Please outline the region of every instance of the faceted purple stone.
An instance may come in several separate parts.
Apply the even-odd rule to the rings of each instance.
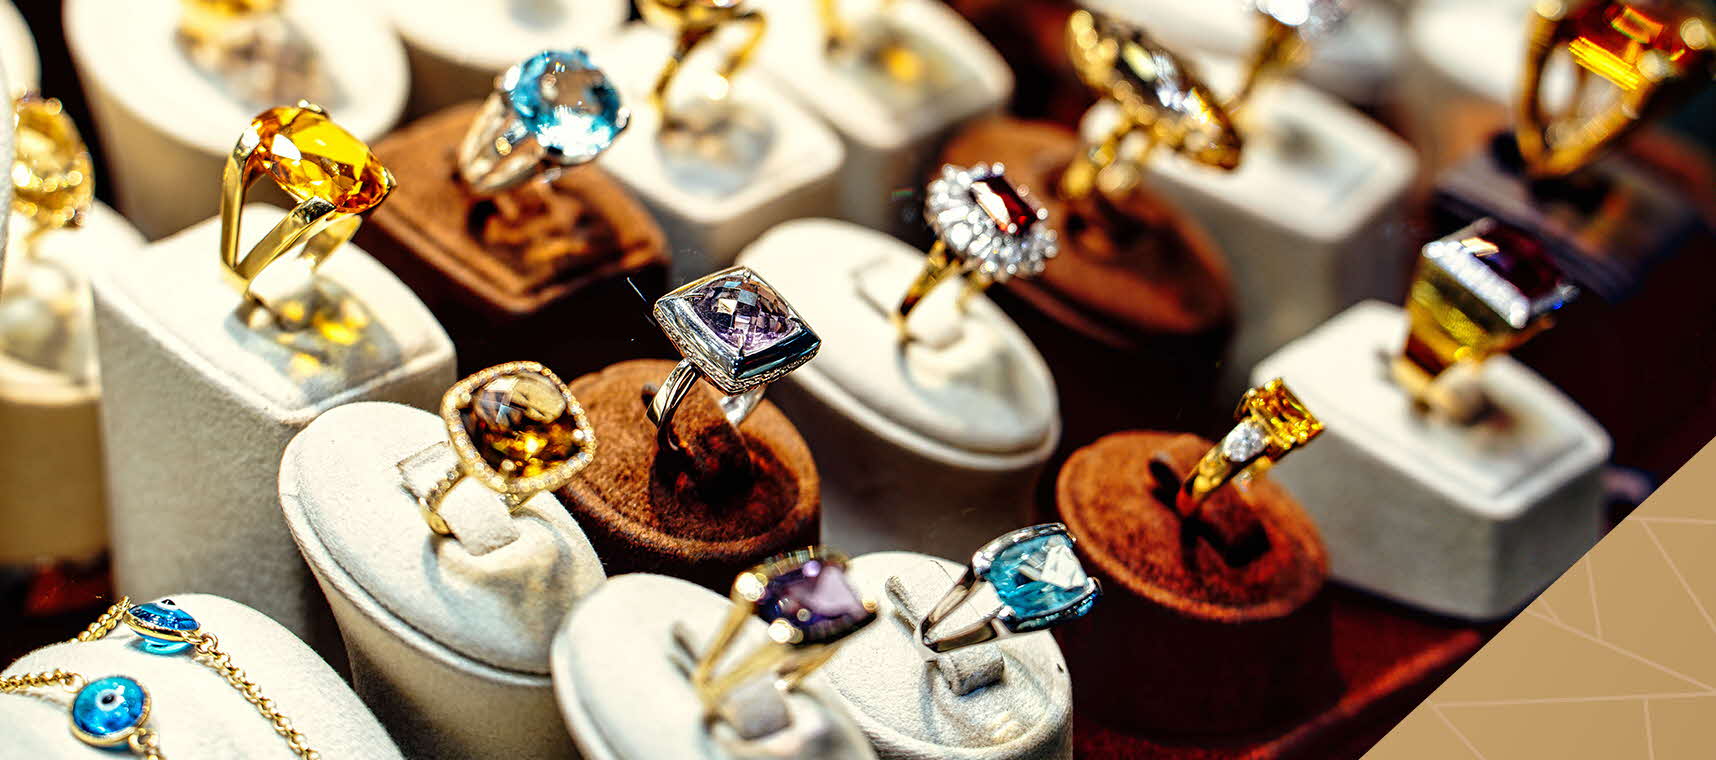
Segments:
[[[741,272],[711,282],[687,296],[696,317],[706,325],[713,334],[743,355],[749,355],[768,348],[795,334],[801,327],[792,318],[784,301],[764,283],[748,273]]]
[[[1534,302],[1555,292],[1565,282],[1560,270],[1541,241],[1535,236],[1521,229],[1499,222],[1494,222],[1491,228],[1482,234],[1482,238],[1497,249],[1493,252],[1476,253],[1476,258],[1516,288],[1527,299]]]
[[[782,619],[804,632],[807,642],[824,641],[841,635],[867,620],[871,614],[848,580],[842,567],[811,559],[800,567],[777,576],[769,581],[757,606],[761,618],[770,621]]]

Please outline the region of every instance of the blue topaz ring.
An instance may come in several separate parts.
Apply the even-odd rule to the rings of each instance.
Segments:
[[[1074,540],[1063,523],[1047,523],[1015,530],[991,541],[975,553],[962,576],[919,623],[917,631],[921,644],[933,652],[943,653],[1014,634],[1043,630],[1088,614],[1102,594],[1099,582],[1087,575],[1073,550]],[[971,624],[936,636],[935,629],[966,601],[985,583],[992,589],[1002,605]]]
[[[488,97],[467,132],[459,150],[459,175],[476,195],[489,196],[519,184],[540,173],[549,180],[566,168],[588,163],[604,152],[628,126],[630,115],[614,85],[584,50],[575,49],[568,51],[545,51],[509,68],[497,79],[495,91]]]
[[[721,392],[720,405],[728,421],[737,428],[760,403],[767,385],[810,361],[820,348],[820,338],[776,290],[752,270],[742,266],[717,272],[684,285],[659,299],[654,306],[655,319],[683,358],[659,388],[647,392],[651,397],[646,412],[649,420],[656,425],[662,449],[677,449],[671,423],[679,403],[700,378]]]
[[[849,580],[847,557],[822,547],[810,547],[771,558],[736,577],[729,596],[734,604],[718,632],[699,659],[691,677],[707,711],[715,713],[727,692],[761,675],[771,675],[782,688],[791,689],[834,654],[837,646],[847,637],[875,620],[877,604],[859,593]],[[747,620],[755,616],[767,624],[767,642],[724,672],[716,671]]]

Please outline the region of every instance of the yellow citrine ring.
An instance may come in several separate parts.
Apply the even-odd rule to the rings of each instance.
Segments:
[[[1323,425],[1287,387],[1280,378],[1246,392],[1235,413],[1236,425],[1219,443],[1204,455],[1184,481],[1177,499],[1177,509],[1184,515],[1193,515],[1208,496],[1240,475],[1260,473],[1295,449],[1311,441],[1323,431]]]
[[[646,22],[656,27],[676,32],[678,36],[672,55],[658,76],[651,93],[651,103],[661,116],[664,128],[675,128],[683,126],[682,120],[675,116],[669,107],[668,92],[684,61],[701,45],[714,38],[720,28],[732,24],[744,24],[750,28],[749,36],[737,47],[733,49],[716,69],[716,73],[725,84],[724,92],[730,92],[732,79],[749,61],[760,44],[766,29],[766,19],[761,12],[743,7],[743,0],[637,0],[638,9]]]
[[[15,153],[12,160],[13,211],[28,220],[32,226],[23,238],[21,247],[28,255],[41,235],[56,229],[81,226],[93,199],[94,184],[91,158],[74,124],[57,99],[45,98],[35,94],[26,94],[15,102]]]

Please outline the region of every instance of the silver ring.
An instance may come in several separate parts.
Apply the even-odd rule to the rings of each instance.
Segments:
[[[1100,583],[1087,575],[1073,550],[1074,540],[1063,523],[1048,523],[1015,530],[993,540],[975,553],[962,576],[918,624],[917,632],[921,644],[933,652],[943,653],[1010,635],[1043,630],[1086,615],[1101,596]],[[932,636],[932,631],[976,592],[980,584],[989,584],[1002,604],[975,622],[940,636]]]
[[[568,51],[545,51],[509,68],[496,81],[496,85],[466,133],[459,150],[460,176],[477,195],[491,195],[521,183],[540,172],[550,181],[564,169],[593,161],[629,126],[629,110],[622,104],[618,90],[584,50],[575,49]]]
[[[820,348],[820,338],[776,291],[753,270],[743,266],[720,271],[689,283],[658,299],[653,308],[658,324],[683,358],[651,398],[646,415],[656,426],[663,449],[678,448],[672,436],[672,419],[680,402],[698,379],[707,381],[724,395],[720,400],[725,417],[736,429],[760,403],[767,385],[811,360]]]

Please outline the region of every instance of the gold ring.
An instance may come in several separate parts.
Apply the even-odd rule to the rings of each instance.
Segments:
[[[1349,11],[1350,0],[1256,0],[1254,8],[1261,26],[1261,34],[1247,61],[1247,66],[1240,85],[1226,106],[1230,112],[1237,111],[1264,80],[1279,75],[1303,60],[1310,43],[1333,33],[1345,19]]]
[[[12,211],[28,220],[31,226],[21,239],[25,256],[34,251],[36,243],[43,234],[60,228],[81,226],[92,203],[94,184],[91,157],[74,124],[58,100],[31,93],[21,97],[14,103],[15,125],[11,179],[13,188]]]
[[[811,547],[774,557],[736,576],[730,595],[733,605],[713,640],[699,658],[691,678],[708,715],[717,715],[724,696],[735,688],[767,672],[782,689],[790,690],[832,657],[845,638],[876,619],[876,602],[861,596],[848,579],[847,557],[822,547]],[[768,642],[720,674],[715,669],[752,615],[767,623]]]
[[[745,41],[728,53],[715,72],[723,84],[719,100],[730,94],[734,76],[747,64],[758,47],[766,30],[766,19],[761,12],[741,7],[743,0],[637,0],[637,6],[646,22],[659,28],[677,32],[678,36],[672,55],[658,76],[651,92],[651,103],[661,116],[664,129],[682,127],[684,122],[670,110],[667,97],[672,83],[683,63],[700,45],[713,38],[722,26],[735,23],[750,26],[750,32]]]
[[[1449,406],[1438,402],[1432,382],[1456,363],[1479,363],[1499,353],[1505,353],[1552,325],[1552,314],[1577,295],[1578,289],[1565,278],[1541,242],[1531,235],[1496,220],[1486,218],[1424,246],[1406,302],[1409,331],[1402,354],[1394,362],[1394,376],[1414,398],[1434,406]]]
[[[509,509],[516,509],[537,494],[563,487],[592,461],[597,448],[596,436],[581,405],[558,376],[537,362],[522,361],[493,366],[457,382],[444,394],[439,412],[449,439],[424,449],[398,463],[406,490],[416,498],[421,511],[432,530],[443,536],[453,532],[439,512],[440,504],[458,483],[469,477],[501,495]],[[448,464],[448,447],[456,460]]]
[[[1182,515],[1193,515],[1209,495],[1242,474],[1258,475],[1293,450],[1310,442],[1324,430],[1323,425],[1286,386],[1282,379],[1277,378],[1246,392],[1235,413],[1236,425],[1221,441],[1203,456],[1182,484],[1176,506]]]
[[[249,300],[268,306],[251,288],[257,278],[271,264],[293,250],[313,270],[356,232],[364,214],[379,205],[394,189],[396,181],[365,144],[331,120],[320,106],[301,100],[296,107],[274,107],[256,116],[241,137],[224,165],[221,204],[221,260]],[[240,218],[249,186],[266,174],[299,203],[241,259],[239,250]]]
[[[1057,233],[1047,224],[1048,212],[1036,203],[1027,187],[1012,184],[1006,177],[1004,165],[997,163],[963,168],[944,164],[940,175],[928,184],[923,215],[938,239],[927,256],[926,263],[891,316],[902,341],[908,338],[907,321],[911,313],[936,286],[955,275],[963,275],[968,282],[961,304],[994,283],[1039,274],[1058,251]]]
[[[1133,132],[1144,131],[1147,147],[1131,161],[1140,165],[1155,145],[1165,146],[1200,163],[1228,171],[1238,167],[1244,144],[1228,113],[1212,93],[1178,56],[1153,40],[1141,27],[1103,14],[1082,10],[1072,13],[1067,28],[1068,55],[1080,79],[1100,96],[1119,105],[1121,119],[1100,142],[1083,150],[1061,176],[1061,192],[1067,198],[1082,198],[1098,187],[1118,196],[1137,184],[1135,176],[1126,182],[1103,182],[1104,175],[1118,164],[1122,144]]]
[[[1566,175],[1589,163],[1599,152],[1645,120],[1698,90],[1712,75],[1713,20],[1707,6],[1601,0],[1540,0],[1533,8],[1520,93],[1516,101],[1516,140],[1530,174],[1548,177]],[[1542,81],[1549,57],[1564,46],[1574,63],[1575,87],[1572,97],[1556,116],[1549,115],[1542,94]],[[1617,96],[1605,107],[1590,113],[1585,107],[1592,77],[1609,82]]]
[[[282,11],[285,0],[183,0],[176,36],[178,44],[193,64],[250,102],[267,103],[300,97],[315,100],[329,95],[331,88],[321,59],[305,34]]]

